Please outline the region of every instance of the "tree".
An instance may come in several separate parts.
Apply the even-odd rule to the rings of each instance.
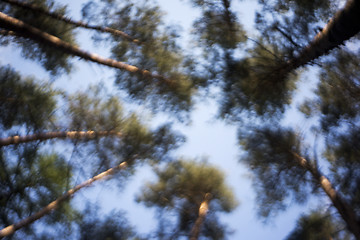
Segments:
[[[66,107],[57,112],[66,112],[66,119],[61,115],[54,114],[56,107],[54,97],[62,92],[53,90],[48,86],[38,86],[34,80],[22,79],[17,72],[8,67],[2,69],[4,73],[1,84],[7,87],[3,98],[1,102],[6,118],[1,121],[4,132],[10,134],[15,130],[20,131],[22,126],[26,126],[26,130],[30,135],[22,137],[16,136],[5,137],[2,141],[1,172],[1,184],[3,188],[1,195],[1,226],[10,226],[0,231],[0,237],[8,236],[21,228],[26,227],[27,234],[37,234],[30,230],[29,224],[45,216],[46,222],[52,221],[56,222],[68,218],[70,225],[77,213],[66,201],[76,192],[86,186],[109,175],[113,175],[126,164],[128,168],[127,175],[134,171],[136,165],[146,159],[153,163],[163,160],[169,160],[167,152],[177,147],[182,140],[180,135],[170,133],[170,128],[166,125],[152,131],[148,129],[140,122],[135,114],[124,116],[121,104],[118,99],[112,96],[102,99],[101,87],[91,88],[86,93],[76,93],[71,96],[65,96]],[[92,156],[92,162],[78,167],[57,154],[41,154],[48,139],[69,139],[77,146],[79,139],[86,154],[78,157]],[[73,180],[71,172],[85,167],[98,175],[72,189],[65,191]],[[56,208],[60,208],[59,212],[52,214],[56,220],[46,216]],[[59,132],[50,131],[55,128],[64,130]],[[93,131],[80,131],[84,129],[93,129]],[[104,140],[98,137],[108,137]],[[65,213],[62,217],[60,212]]]
[[[61,51],[42,44],[37,44],[21,37],[19,37],[20,32],[13,31],[10,35],[4,37],[6,45],[10,41],[16,43],[23,51],[23,57],[38,61],[47,70],[54,76],[63,72],[68,73],[71,69],[71,64],[69,61],[69,55]],[[63,40],[70,44],[76,44],[72,26],[63,22],[59,22],[49,17],[19,8],[8,8],[5,3],[0,3],[0,8],[5,15],[11,15],[15,18],[19,19],[19,21],[24,22],[40,30],[45,30],[47,33]],[[61,15],[65,15],[67,10],[66,7],[54,5],[54,1],[39,0],[35,1],[39,7],[47,10],[51,10]],[[1,28],[5,30],[3,23],[1,23]]]
[[[152,207],[154,206],[160,209],[164,209],[168,212],[174,211],[177,216],[176,225],[172,232],[176,233],[174,237],[178,237],[182,235],[189,236],[189,239],[197,239],[202,236],[212,239],[223,239],[225,236],[224,228],[216,220],[216,212],[231,212],[237,205],[236,201],[230,189],[225,185],[223,173],[215,167],[209,165],[205,162],[200,162],[179,160],[179,161],[169,163],[164,169],[160,169],[156,171],[158,182],[154,183],[148,183],[143,189],[142,193],[138,196],[137,201],[142,202],[147,206]],[[212,232],[211,229],[216,231]]]
[[[259,1],[265,6],[262,12],[257,13],[257,26],[262,34],[254,39],[245,35],[253,43],[244,58],[234,54],[238,48],[229,49],[226,45],[220,45],[211,48],[227,52],[226,58],[216,54],[216,63],[212,62],[211,67],[216,70],[218,65],[223,75],[216,75],[217,82],[221,82],[222,92],[220,115],[229,119],[240,120],[245,109],[250,114],[255,113],[266,118],[272,115],[283,112],[286,106],[291,103],[292,94],[297,79],[294,75],[295,70],[308,64],[312,64],[319,57],[327,54],[331,50],[341,46],[344,42],[357,34],[360,30],[360,26],[352,22],[358,22],[359,10],[358,2],[352,0],[347,2],[344,8],[338,11],[323,29],[309,42],[309,36],[314,35],[312,31],[322,18],[331,17],[332,11],[328,9],[334,5],[330,2],[318,1],[300,1],[277,1],[272,5],[273,1]],[[211,43],[214,34],[201,36]],[[202,25],[196,24],[197,32],[202,33]],[[271,21],[271,16],[282,15],[284,16]],[[223,26],[220,20],[215,20],[219,26]],[[203,48],[207,52],[208,45],[204,44]],[[199,3],[206,5],[206,0]],[[270,22],[267,14],[270,11]],[[238,42],[235,36],[233,43]],[[216,36],[226,36],[224,33]],[[207,22],[201,19],[201,23]]]
[[[106,18],[112,20],[118,24],[122,23],[118,18],[125,19],[132,22],[151,22],[152,26],[143,26],[142,30],[139,29],[139,25],[135,23],[137,33],[142,33],[139,38],[143,45],[129,46],[127,41],[122,42],[113,48],[113,53],[117,60],[108,58],[104,58],[92,53],[87,52],[81,49],[66,39],[42,29],[24,22],[19,18],[15,18],[3,13],[0,14],[0,26],[5,29],[14,33],[15,38],[24,39],[30,39],[39,45],[40,49],[45,48],[56,49],[61,52],[103,65],[122,70],[118,72],[119,78],[118,83],[122,89],[127,89],[129,96],[142,101],[150,100],[155,104],[151,104],[154,110],[168,109],[178,111],[189,110],[191,103],[192,85],[190,70],[187,70],[187,65],[177,48],[174,38],[177,36],[170,31],[161,32],[160,28],[162,23],[158,13],[158,7],[152,8],[145,5],[137,7],[132,7],[137,9],[135,15],[140,19],[132,19],[121,16],[124,10],[129,9],[129,4],[125,5],[123,9],[119,9],[119,5],[114,2],[108,2],[119,16],[111,16],[110,12]],[[45,16],[53,21],[69,25],[69,23],[50,17],[47,13]],[[121,62],[127,59],[141,67]],[[112,23],[115,27],[125,27],[121,25],[117,26]],[[163,98],[155,97],[160,94]],[[69,56],[62,54],[66,59]],[[130,50],[130,55],[125,53]],[[116,36],[113,40],[118,41]],[[47,4],[42,0],[42,4]],[[48,12],[48,9],[42,10]]]
[[[358,213],[353,206],[348,200],[349,195],[345,198],[335,189],[333,184],[329,180],[320,170],[316,159],[311,161],[306,157],[302,157],[302,155],[307,156],[307,152],[306,147],[302,146],[301,141],[296,133],[289,129],[269,127],[262,127],[239,136],[241,143],[246,151],[246,154],[242,160],[253,172],[256,178],[255,184],[258,194],[258,198],[261,215],[266,217],[275,212],[286,208],[286,200],[291,196],[297,203],[304,203],[311,186],[315,190],[321,189],[328,197],[333,206],[346,224],[348,228],[358,240],[360,236],[359,227],[360,225]]]

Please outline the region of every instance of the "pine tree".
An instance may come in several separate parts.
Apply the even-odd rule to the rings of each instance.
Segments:
[[[299,203],[303,203],[307,200],[307,196],[312,187],[317,191],[321,190],[327,196],[338,213],[346,224],[349,231],[353,233],[358,240],[360,238],[358,212],[354,205],[349,200],[349,195],[343,195],[334,188],[334,185],[340,184],[342,179],[334,184],[321,172],[316,159],[309,161],[306,148],[296,133],[291,130],[279,127],[265,127],[256,128],[256,129],[240,136],[240,140],[246,153],[242,160],[246,164],[247,164],[256,177],[254,184],[256,188],[260,210],[260,214],[265,217],[275,213],[280,210],[285,210],[288,204],[287,201],[290,197]],[[342,171],[338,168],[337,171]]]
[[[174,212],[177,216],[175,225],[171,233],[175,232],[175,237],[179,237],[182,235],[189,236],[189,239],[197,239],[202,236],[212,239],[223,239],[226,233],[224,227],[216,221],[216,212],[231,212],[237,205],[236,201],[230,189],[225,185],[223,173],[219,169],[204,162],[200,162],[179,160],[168,164],[165,168],[156,171],[158,182],[154,183],[148,183],[143,189],[142,193],[138,196],[137,201],[142,202],[149,207],[155,207],[163,209],[167,212]],[[164,232],[170,236],[172,234]],[[169,213],[161,212],[168,215]]]
[[[30,40],[39,46],[40,52],[48,50],[51,54],[60,53],[65,62],[70,55],[120,70],[116,81],[120,88],[128,91],[129,96],[143,103],[151,102],[150,106],[154,111],[167,110],[178,112],[189,110],[191,106],[191,97],[194,86],[192,82],[192,68],[178,49],[176,42],[176,34],[168,27],[164,26],[166,30],[160,30],[164,24],[161,20],[158,7],[152,7],[144,3],[138,6],[126,4],[122,9],[122,5],[112,1],[107,3],[113,8],[114,16],[108,13],[105,19],[114,21],[108,25],[114,29],[123,29],[143,43],[139,45],[129,45],[129,41],[120,41],[116,35],[112,41],[115,45],[112,50],[115,59],[101,57],[96,54],[87,52],[74,44],[72,39],[58,35],[52,33],[48,26],[39,26],[30,21],[25,22],[15,13],[23,11],[29,12],[33,14],[37,12],[28,9],[16,8],[8,13],[0,13],[0,27],[11,32],[15,40],[19,39],[28,44]],[[72,28],[72,24],[49,16],[50,9],[51,2],[40,1],[44,6],[39,4],[38,7],[43,7],[42,14],[36,15],[45,17],[52,27],[58,23]],[[68,68],[49,59],[43,64],[52,64],[46,68],[56,74],[59,68],[63,68],[68,71]],[[40,59],[43,53],[34,53],[34,48],[31,48],[31,56],[38,55]],[[129,8],[136,9],[134,14]],[[150,26],[143,25],[151,22]],[[58,59],[57,55],[53,58]],[[135,29],[127,29],[132,27]]]

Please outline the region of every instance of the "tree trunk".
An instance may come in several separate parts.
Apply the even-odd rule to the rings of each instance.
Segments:
[[[62,40],[55,36],[51,35],[36,28],[17,19],[0,12],[0,27],[13,31],[22,37],[31,39],[39,43],[44,44],[71,55],[77,56],[83,59],[114,68],[127,71],[134,73],[139,74],[145,77],[154,78],[160,80],[161,82],[171,86],[176,84],[176,81],[168,79],[161,75],[152,73],[147,70],[144,70],[132,65],[117,61],[113,59],[105,58],[85,51]]]
[[[317,34],[307,47],[306,47],[300,52],[298,56],[288,61],[283,67],[285,72],[289,72],[307,64],[312,61],[323,55],[327,54],[331,50],[339,46],[352,37],[360,31],[360,0],[348,0],[344,8],[338,11],[335,15],[327,24],[322,31]]]
[[[202,224],[204,221],[209,208],[209,204],[211,199],[211,195],[210,193],[206,193],[203,201],[200,205],[199,210],[198,217],[195,222],[194,225],[191,230],[190,235],[190,240],[197,240],[199,236],[201,230]]]
[[[69,18],[57,13],[48,11],[43,8],[30,3],[22,2],[15,0],[1,0],[4,2],[35,12],[51,17],[55,19],[60,20],[66,23],[71,24],[78,27],[82,27],[88,29],[96,30],[107,33],[110,33],[114,35],[119,36],[123,38],[128,41],[138,44],[140,43],[140,41],[119,30],[107,27],[98,26],[92,25],[90,25],[81,21],[76,21],[72,20]]]
[[[0,238],[8,236],[14,233],[18,230],[29,225],[35,221],[41,218],[55,209],[63,202],[67,200],[71,197],[78,191],[83,188],[90,186],[94,182],[100,180],[117,172],[118,170],[126,168],[128,162],[123,162],[115,167],[109,169],[93,177],[69,190],[60,197],[54,201],[50,203],[39,211],[32,215],[14,224],[4,228],[0,232]]]
[[[91,131],[60,131],[58,132],[52,132],[38,133],[30,135],[22,136],[13,136],[5,138],[0,138],[0,147],[9,145],[29,142],[34,141],[42,141],[57,138],[81,139],[92,139],[97,137],[112,136],[120,137],[123,135],[119,132],[113,131],[97,131],[99,132]]]
[[[323,190],[327,195],[331,201],[333,205],[337,210],[346,224],[348,228],[354,235],[356,239],[360,240],[360,223],[357,219],[355,212],[353,210],[346,202],[337,192],[333,187],[331,183],[328,178],[327,178],[320,172],[318,168],[311,165],[307,160],[296,153],[292,152],[295,157],[300,165],[305,168],[311,173],[314,180],[320,185]]]

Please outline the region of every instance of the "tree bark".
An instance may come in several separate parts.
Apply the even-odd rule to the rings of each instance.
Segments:
[[[58,132],[50,132],[38,133],[30,135],[22,136],[13,136],[5,138],[0,138],[0,147],[9,145],[16,144],[24,143],[34,141],[42,141],[57,138],[81,139],[92,139],[97,137],[112,136],[121,137],[122,133],[114,131],[97,131],[99,132],[91,131],[60,131]]]
[[[42,14],[75,26],[84,28],[89,29],[96,30],[107,33],[110,33],[114,35],[119,36],[123,38],[128,41],[138,44],[141,42],[122,31],[115,29],[107,27],[98,26],[94,25],[90,25],[81,21],[75,21],[70,18],[64,16],[60,14],[54,12],[50,12],[40,7],[30,3],[17,1],[18,0],[0,0],[2,1],[16,6]]]
[[[191,230],[190,235],[190,240],[196,240],[200,237],[199,236],[201,230],[202,224],[203,223],[205,219],[209,208],[209,204],[211,199],[211,195],[210,193],[206,193],[203,201],[200,205],[199,210],[198,217],[195,222]]]
[[[298,154],[294,152],[291,152],[297,160],[299,165],[308,170],[311,174],[314,180],[320,185],[323,190],[327,195],[331,201],[333,205],[337,210],[346,224],[348,228],[354,235],[356,239],[360,240],[360,223],[357,218],[356,214],[350,206],[346,202],[337,192],[333,187],[329,179],[324,176],[317,167],[315,167],[309,163],[306,159],[302,157]]]
[[[108,58],[104,58],[95,54],[87,52],[62,40],[55,36],[51,35],[36,28],[17,19],[0,12],[0,27],[12,31],[25,38],[28,38],[42,44],[44,44],[71,55],[77,56],[83,59],[87,60],[103,65],[118,69],[123,70],[142,75],[142,76],[157,79],[166,84],[171,86],[176,84],[176,81],[168,79],[161,75],[149,72],[148,70],[141,69],[135,66],[131,65]]]
[[[117,172],[118,170],[126,168],[128,162],[123,162],[115,167],[109,169],[93,177],[69,190],[60,197],[54,201],[50,203],[39,211],[32,215],[14,224],[4,228],[0,232],[0,238],[2,238],[11,235],[20,229],[29,225],[35,221],[39,219],[48,214],[59,206],[63,202],[67,200],[71,197],[78,191],[83,188],[90,186],[94,182],[100,180]]]
[[[300,52],[298,56],[288,61],[283,67],[285,72],[289,72],[307,64],[312,61],[323,55],[327,54],[331,50],[341,45],[360,31],[360,0],[348,0],[344,8],[338,11],[335,15],[327,24],[322,31],[318,33],[310,43]]]

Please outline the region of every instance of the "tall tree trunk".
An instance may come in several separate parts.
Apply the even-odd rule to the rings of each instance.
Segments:
[[[46,15],[53,18],[73,25],[78,27],[82,27],[88,29],[97,30],[103,32],[110,33],[114,35],[119,36],[123,38],[128,41],[138,44],[140,43],[140,41],[119,30],[107,27],[98,26],[94,25],[90,25],[81,21],[75,21],[69,18],[57,13],[48,11],[43,8],[30,3],[17,1],[18,0],[0,0],[2,1],[31,11]]]
[[[341,216],[344,221],[347,225],[348,229],[353,233],[356,239],[360,240],[360,223],[354,211],[346,202],[337,192],[333,187],[329,179],[324,176],[317,167],[310,164],[306,159],[302,157],[298,154],[294,152],[291,153],[296,157],[299,164],[310,172],[314,180],[320,185],[323,190],[327,195],[331,201],[333,205]]]
[[[16,223],[4,228],[0,232],[0,238],[8,236],[14,233],[18,230],[29,225],[35,221],[41,218],[57,208],[61,203],[67,200],[71,197],[78,191],[83,188],[90,186],[94,182],[100,180],[117,172],[118,170],[126,168],[128,162],[123,162],[115,167],[109,169],[93,177],[69,190],[60,197],[54,201],[50,203],[39,211],[32,215]]]
[[[339,10],[331,20],[327,24],[322,31],[317,34],[307,47],[306,47],[300,52],[298,56],[288,61],[282,68],[282,71],[289,72],[307,64],[312,61],[323,55],[327,54],[331,50],[339,46],[352,37],[360,31],[360,0],[348,0],[346,4],[343,9]]]
[[[53,47],[58,50],[62,51],[71,55],[77,56],[83,59],[114,68],[127,71],[134,73],[139,74],[143,76],[157,79],[166,84],[171,86],[176,84],[176,81],[168,79],[161,75],[149,72],[148,70],[141,69],[135,66],[114,60],[115,59],[104,58],[95,54],[87,52],[62,40],[55,36],[51,35],[36,28],[17,19],[0,12],[0,27],[13,31],[24,38],[28,38],[40,43]]]
[[[114,131],[97,131],[99,132],[93,131],[60,131],[58,132],[50,132],[38,133],[30,135],[22,136],[13,136],[5,138],[0,138],[0,147],[9,145],[29,142],[34,141],[42,141],[57,138],[81,139],[92,139],[98,137],[110,136],[114,136],[121,137],[122,133]]]
[[[198,217],[195,222],[191,230],[190,235],[190,240],[197,240],[199,236],[201,230],[202,224],[203,223],[205,219],[209,208],[209,204],[211,199],[211,195],[210,193],[206,193],[203,201],[200,205],[199,210]]]

